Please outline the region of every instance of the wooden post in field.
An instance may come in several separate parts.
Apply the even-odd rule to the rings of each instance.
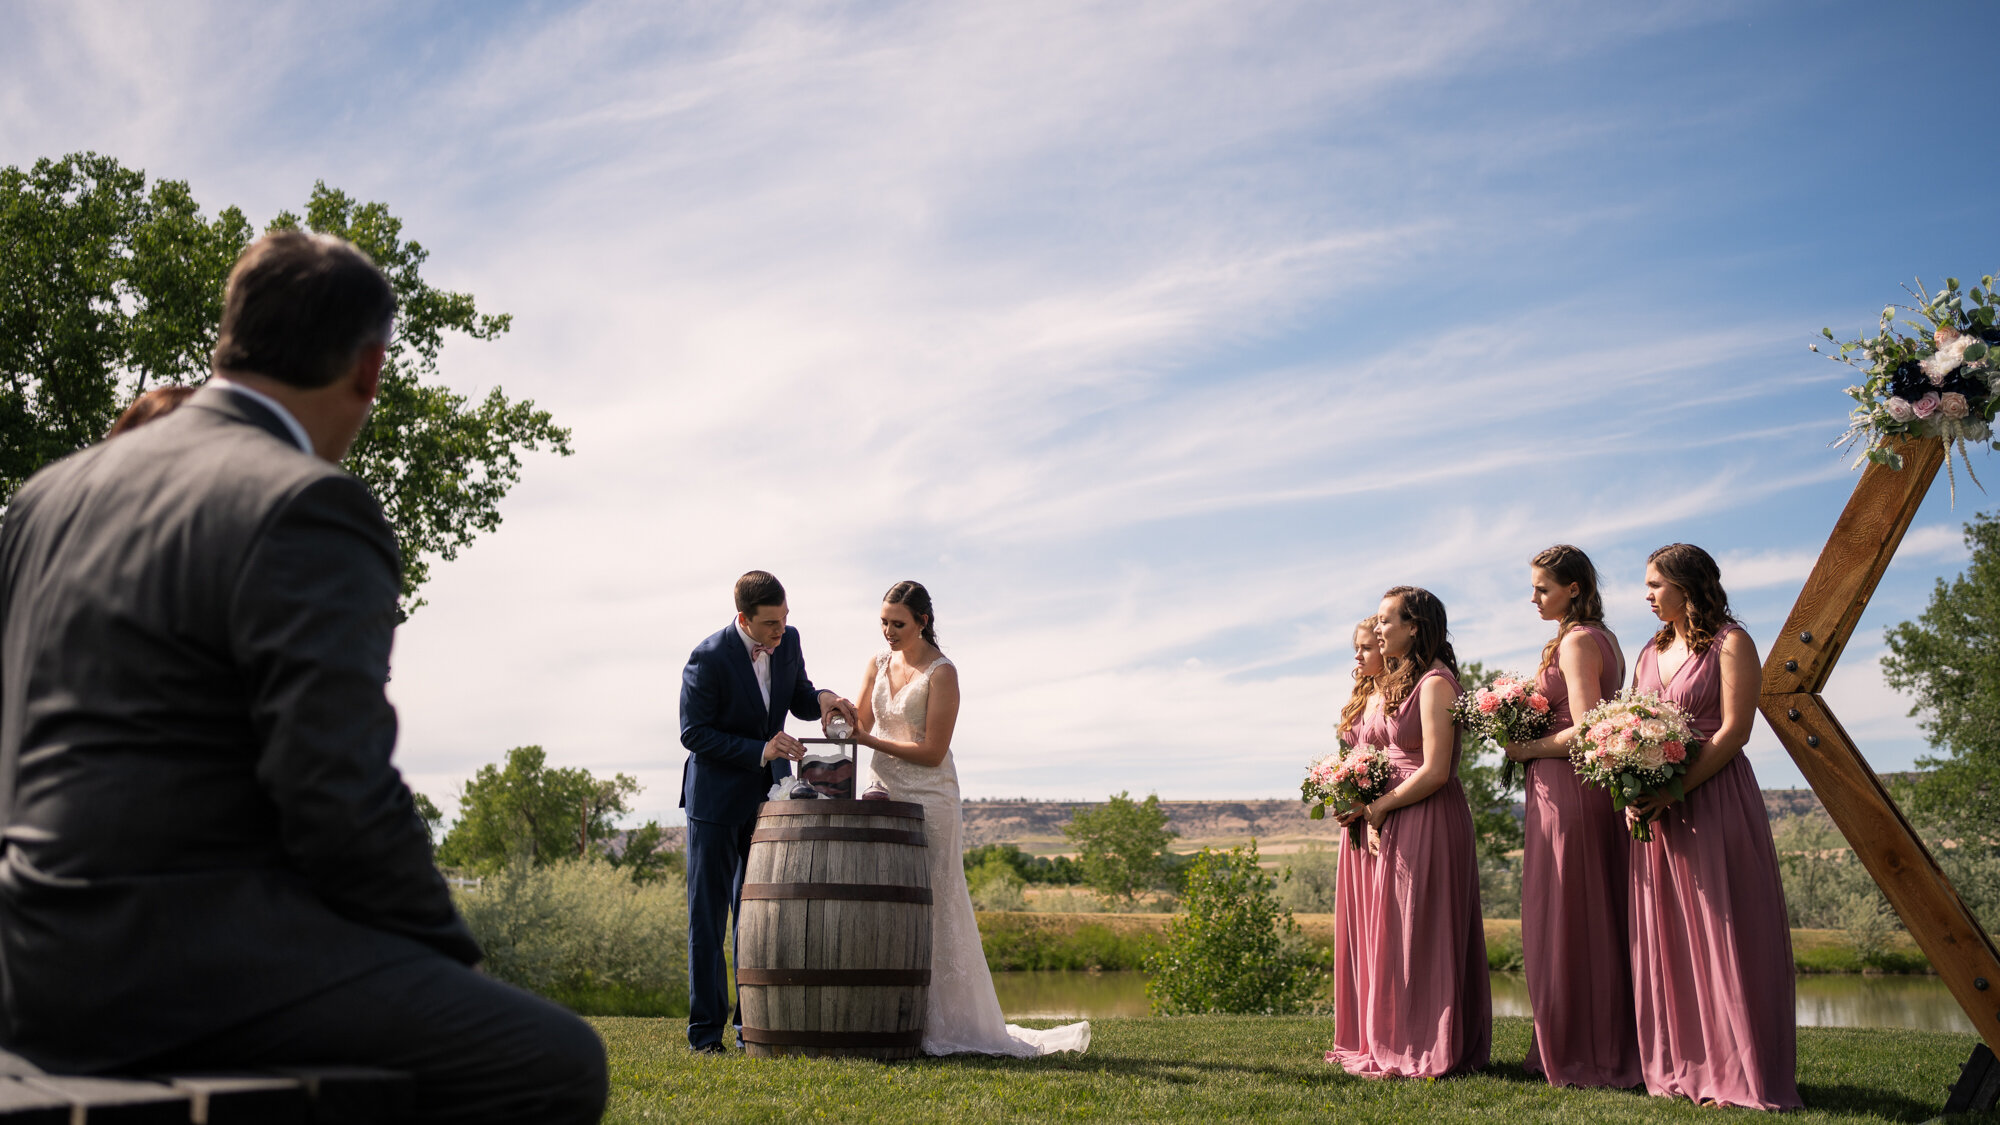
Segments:
[[[1975,1109],[1967,1098],[1991,1109],[1994,1080],[2000,1076],[1992,1051],[2000,1050],[2000,955],[1820,694],[1948,452],[1940,438],[1906,440],[1897,447],[1905,463],[1900,471],[1872,463],[1865,469],[1767,659],[1762,674],[1760,708],[1837,825],[1991,1050],[1976,1051],[1953,1095],[1953,1110]]]

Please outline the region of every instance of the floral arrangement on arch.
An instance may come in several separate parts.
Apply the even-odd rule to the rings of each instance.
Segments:
[[[1957,278],[1947,278],[1945,288],[1931,295],[1919,279],[1915,290],[1907,289],[1921,304],[1884,307],[1876,336],[1837,343],[1837,353],[1821,352],[1864,373],[1864,382],[1846,389],[1855,402],[1848,429],[1836,445],[1861,444],[1855,467],[1870,461],[1900,470],[1903,459],[1888,446],[1892,437],[1940,437],[1958,453],[1976,484],[1966,452],[1967,442],[1990,442],[2000,399],[1994,392],[2000,369],[1994,349],[2000,342],[2000,312],[1991,275],[1966,292]],[[1899,321],[1914,333],[1899,331],[1896,313],[1898,307],[1920,318]],[[1836,339],[1829,328],[1821,331],[1828,342]]]

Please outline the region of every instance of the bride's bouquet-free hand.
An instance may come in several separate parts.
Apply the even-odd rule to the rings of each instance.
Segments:
[[[1356,803],[1366,804],[1388,792],[1393,780],[1390,762],[1384,748],[1364,743],[1351,746],[1342,741],[1338,750],[1315,761],[1309,767],[1302,788],[1303,800],[1310,805],[1309,817],[1323,820],[1329,803],[1344,811]],[[1357,848],[1364,843],[1365,820],[1357,818],[1347,825],[1350,839]]]
[[[1550,725],[1550,702],[1533,681],[1517,674],[1501,674],[1488,685],[1460,695],[1453,705],[1453,720],[1471,734],[1502,747],[1510,743],[1531,740],[1546,734]],[[1503,764],[1501,782],[1503,789],[1512,786],[1519,763],[1508,757]]]
[[[1657,793],[1670,792],[1677,800],[1685,797],[1682,781],[1698,747],[1700,737],[1684,709],[1654,694],[1626,690],[1583,715],[1570,756],[1580,779],[1609,790],[1615,808],[1622,809]],[[1634,840],[1651,841],[1651,813],[1634,820],[1631,831]]]

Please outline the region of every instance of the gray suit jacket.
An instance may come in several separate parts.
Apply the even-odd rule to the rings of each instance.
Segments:
[[[397,725],[384,693],[398,590],[398,549],[377,503],[355,478],[299,450],[277,416],[244,397],[210,385],[171,415],[49,466],[21,488],[0,529],[0,1045],[52,1069],[115,1070],[395,962],[441,955],[470,965],[481,956],[435,867],[409,792],[390,762]]]

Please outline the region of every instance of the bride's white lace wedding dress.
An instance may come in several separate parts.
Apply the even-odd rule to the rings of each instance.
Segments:
[[[932,895],[932,972],[922,1050],[931,1056],[964,1053],[1030,1056],[1066,1050],[1087,1051],[1091,1027],[1086,1021],[1041,1031],[1005,1023],[986,962],[962,866],[961,796],[951,753],[936,767],[925,767],[876,751],[869,766],[895,800],[920,802],[924,806]],[[873,692],[874,736],[900,742],[919,742],[924,733],[932,672],[950,661],[942,656],[910,680],[900,692],[891,692],[888,673],[889,653],[879,654]]]

